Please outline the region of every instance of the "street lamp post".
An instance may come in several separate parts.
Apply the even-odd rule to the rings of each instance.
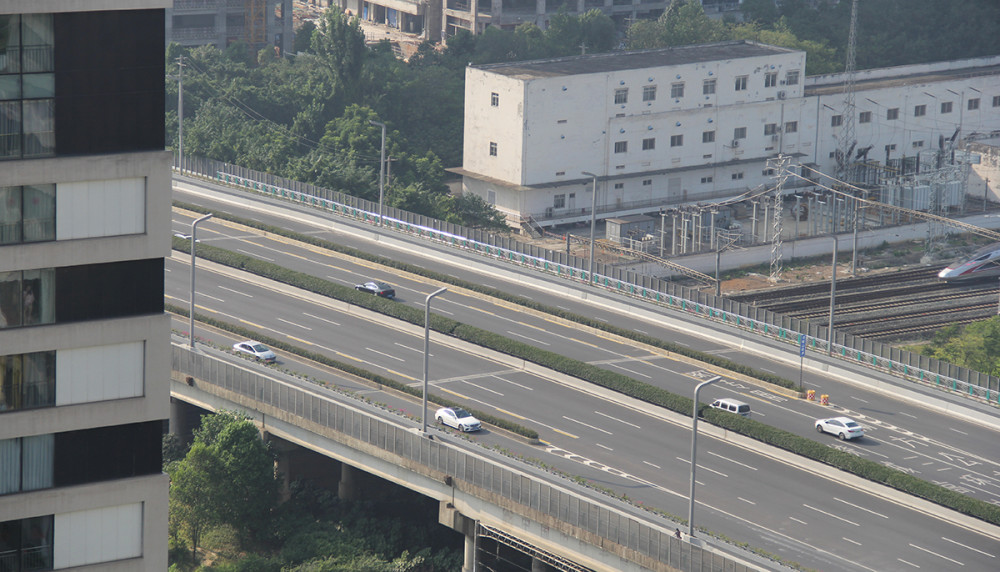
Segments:
[[[691,451],[690,488],[688,519],[688,524],[689,528],[688,533],[689,537],[694,537],[694,518],[696,471],[696,445],[699,403],[698,398],[699,392],[703,387],[721,380],[722,378],[718,376],[701,383],[696,386],[694,393]]]
[[[191,227],[191,245],[190,249],[191,261],[191,289],[190,293],[189,324],[190,348],[194,350],[195,336],[194,324],[195,320],[195,271],[196,249],[196,229],[198,224],[203,221],[212,218],[213,214],[207,214],[193,221]]]
[[[593,269],[595,250],[595,235],[596,215],[597,193],[597,175],[589,172],[585,171],[581,174],[592,177],[593,181],[593,189],[590,230],[590,249],[589,256],[588,281],[593,284]]]
[[[380,228],[383,224],[383,201],[384,183],[385,149],[386,127],[385,123],[370,120],[370,124],[382,127],[381,128],[381,144],[380,161],[379,184],[379,199],[378,222]]]
[[[428,390],[429,362],[429,335],[430,305],[431,299],[447,290],[447,288],[441,288],[428,295],[425,301],[425,321],[424,344],[423,373],[422,421],[422,434],[427,435],[427,412]]]
[[[832,355],[834,339],[834,312],[835,304],[836,282],[838,243],[838,239],[835,233],[831,235],[834,241],[834,245],[832,257],[831,291],[830,296],[830,303],[828,329],[828,355]]]

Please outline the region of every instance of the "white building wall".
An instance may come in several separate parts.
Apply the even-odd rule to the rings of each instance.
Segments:
[[[78,403],[96,402],[111,399],[121,399],[141,396],[144,388],[143,366],[144,362],[145,344],[141,342],[129,342],[131,343],[60,350],[56,351],[56,405],[60,406]]]
[[[463,154],[465,167],[490,178],[499,179],[516,185],[523,184],[522,163],[524,156],[523,142],[525,122],[524,114],[525,102],[524,82],[517,79],[490,73],[469,66],[466,73],[465,108],[465,132]],[[490,142],[497,144],[496,156],[490,154]],[[493,93],[497,95],[497,106],[492,104]]]
[[[53,560],[55,569],[59,569],[98,563],[106,563],[127,558],[134,558],[142,555],[142,526],[143,506],[141,502],[114,506],[54,515],[54,537],[59,539],[54,548]]]

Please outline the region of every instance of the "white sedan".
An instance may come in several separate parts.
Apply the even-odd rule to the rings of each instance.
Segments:
[[[815,424],[816,430],[821,433],[829,433],[837,436],[842,440],[864,437],[864,431],[862,426],[855,421],[847,417],[834,417],[836,418],[821,419],[817,420]]]
[[[238,354],[246,354],[259,360],[269,363],[277,361],[275,353],[266,346],[258,342],[247,340],[233,345],[233,350]]]
[[[450,426],[464,432],[469,432],[481,430],[481,424],[479,420],[463,409],[458,407],[445,407],[437,410],[435,417],[436,421],[445,425]]]

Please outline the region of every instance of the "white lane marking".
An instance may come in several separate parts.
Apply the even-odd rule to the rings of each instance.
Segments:
[[[728,475],[724,473],[720,472],[708,467],[701,465],[697,465],[698,468],[704,470],[714,473],[723,477],[728,477]],[[690,463],[689,459],[678,457],[674,457],[679,461],[683,462]]]
[[[444,314],[446,315],[453,316],[454,314],[455,313],[451,312],[438,308],[434,308],[434,313]],[[417,305],[421,305],[423,304],[419,304]]]
[[[901,562],[916,568],[920,568],[920,566],[909,562],[899,558],[896,559]]]
[[[612,451],[615,450],[611,448],[601,444],[602,443],[594,443],[599,447],[600,447],[609,451]]]
[[[531,341],[537,343],[547,346],[551,345],[549,343],[529,337],[519,333],[508,330],[507,333],[512,335],[526,339]]]
[[[672,342],[685,347],[690,347],[689,344],[685,343],[681,341],[673,340],[674,341]]]
[[[567,420],[584,426],[604,433],[610,435],[614,434],[611,432],[583,422],[566,416],[562,417]]]
[[[848,520],[841,517],[833,514],[811,506],[807,504],[803,504],[802,506],[830,517],[835,518],[849,524],[856,526],[860,526],[859,524]]]
[[[395,345],[408,350],[419,353],[422,353],[423,350],[416,348],[415,348],[396,342]]]
[[[254,253],[241,249],[237,249],[237,251],[252,257],[258,258],[266,261],[273,262],[276,260]]]
[[[942,537],[943,540],[947,541],[972,551],[994,558],[996,558],[996,555],[979,550],[973,547],[968,546],[953,540],[946,537]]]
[[[949,427],[949,429],[960,434],[964,435],[968,435],[968,433],[951,427]]]
[[[303,315],[318,320],[328,323],[335,326],[340,326],[342,323],[337,322],[321,317],[308,313],[303,312]]]
[[[868,401],[854,396],[850,396],[850,394],[848,397],[855,400],[859,401],[863,403],[869,403]]]
[[[839,498],[833,496],[833,499],[837,501],[852,507],[886,519],[890,518],[887,516],[864,507],[860,506]]]
[[[903,412],[899,412],[900,414],[914,419],[917,419],[917,416]]]
[[[846,537],[842,537],[842,539],[855,545],[859,546],[863,545],[861,543],[854,540],[850,539]]]
[[[649,335],[649,333],[643,330],[637,329],[633,330],[644,335]]]
[[[644,460],[643,463],[648,465],[656,469],[661,469],[661,467],[657,465]]]
[[[226,287],[227,286],[218,285],[218,288],[243,296],[250,298],[254,298],[254,296],[234,289]]]
[[[807,525],[807,522],[804,521],[790,516],[789,519],[797,522],[804,525]]]
[[[396,356],[391,355],[374,349],[367,346],[365,349],[372,352],[387,358],[393,359],[401,362],[405,362],[405,360]]]
[[[510,384],[522,389],[530,391],[534,391],[534,388],[521,384],[512,381],[496,375],[491,375],[491,377]]]
[[[743,498],[738,496],[737,499],[752,505],[756,505],[756,503],[747,499]]]
[[[225,302],[225,300],[220,298],[215,297],[208,294],[203,293],[199,292],[197,295],[200,297],[203,297],[211,299],[220,302]]]
[[[502,397],[505,395],[500,392],[494,390],[474,383],[468,381],[462,380],[466,384],[475,387],[483,391],[489,392]]]
[[[278,320],[290,325],[298,327],[305,330],[312,331],[312,328],[310,328],[306,326],[292,322],[279,317]]]
[[[646,378],[650,378],[651,376],[635,371],[629,369],[614,363],[607,364],[616,367],[622,370],[630,373],[634,375],[638,375]]]
[[[601,412],[599,411],[595,411],[596,414],[600,415],[612,420],[632,427],[638,429],[642,428],[638,425],[634,424]]]
[[[750,469],[755,471],[758,470],[757,468],[734,460],[725,456],[715,453],[711,451],[708,451],[708,454],[715,456],[723,460],[725,460],[741,466],[745,468]]]
[[[910,543],[909,542],[909,546],[928,553],[959,565],[964,566],[965,564],[961,562],[947,557],[917,545]]]

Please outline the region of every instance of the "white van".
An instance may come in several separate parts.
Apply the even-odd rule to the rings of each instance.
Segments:
[[[746,403],[733,399],[727,398],[716,400],[709,405],[713,408],[719,409],[744,416],[749,418],[751,414],[750,405]]]

